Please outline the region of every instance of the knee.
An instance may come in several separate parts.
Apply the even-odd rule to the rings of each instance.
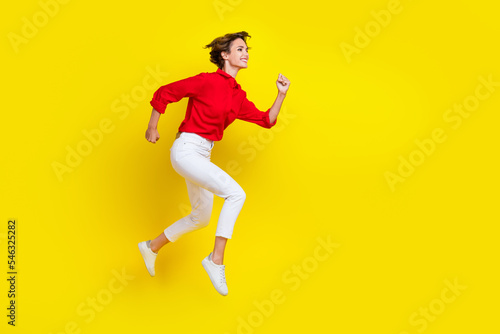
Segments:
[[[198,227],[196,228],[201,228],[205,227],[209,225],[211,215],[211,211],[206,210],[202,210],[204,211],[192,212],[189,216],[189,217],[194,226]]]
[[[238,202],[244,203],[246,199],[246,194],[244,190],[240,187],[238,189],[234,191],[232,195],[230,197],[233,201]]]

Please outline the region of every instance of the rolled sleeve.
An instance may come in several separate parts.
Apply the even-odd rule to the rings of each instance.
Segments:
[[[253,123],[265,128],[271,128],[277,123],[277,119],[271,124],[269,116],[270,109],[267,109],[267,111],[262,111],[257,108],[254,103],[248,100],[245,94],[240,110],[238,114],[237,119]]]
[[[150,103],[152,107],[160,113],[164,115],[166,107],[170,103],[177,102],[185,97],[191,97],[195,96],[202,90],[205,83],[206,73],[200,73],[200,74],[161,86],[158,90],[156,90]]]

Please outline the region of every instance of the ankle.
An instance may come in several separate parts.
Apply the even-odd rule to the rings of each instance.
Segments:
[[[214,254],[212,254],[211,258],[212,262],[218,265],[222,265],[223,263],[223,259],[222,257],[214,256]]]
[[[156,254],[158,254],[159,250],[160,250],[160,248],[156,248],[154,244],[153,246],[153,242],[152,240],[149,246],[150,250]]]

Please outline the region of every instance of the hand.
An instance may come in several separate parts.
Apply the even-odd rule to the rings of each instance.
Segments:
[[[286,94],[288,89],[290,85],[290,81],[284,76],[280,73],[278,78],[276,82],[277,86],[278,89],[280,93]]]
[[[158,129],[152,129],[148,128],[146,132],[146,138],[149,142],[154,143],[160,139],[160,136],[157,130]]]

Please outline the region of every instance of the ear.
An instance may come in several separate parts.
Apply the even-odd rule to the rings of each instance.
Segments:
[[[223,59],[227,59],[227,54],[224,50],[223,52],[222,50],[221,55]]]

